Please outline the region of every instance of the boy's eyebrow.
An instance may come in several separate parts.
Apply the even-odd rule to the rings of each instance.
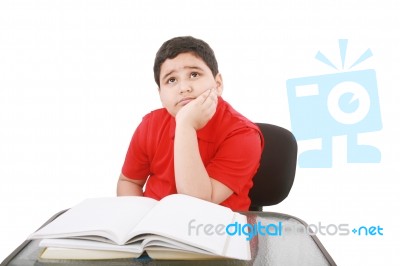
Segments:
[[[186,66],[182,68],[185,68],[183,69],[199,70],[204,70],[200,67],[196,66]],[[168,76],[177,71],[174,69],[164,75],[161,79],[162,80],[166,79]]]

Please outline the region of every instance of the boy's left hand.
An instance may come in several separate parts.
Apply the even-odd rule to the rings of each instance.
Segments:
[[[179,110],[176,116],[176,121],[177,125],[179,124],[188,125],[192,127],[196,130],[203,128],[211,118],[212,118],[216,111],[218,100],[217,90],[213,88],[205,91],[195,99],[190,102]]]

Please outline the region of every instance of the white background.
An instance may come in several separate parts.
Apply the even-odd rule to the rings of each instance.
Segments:
[[[298,169],[294,186],[288,198],[282,204],[264,209],[294,215],[313,225],[320,222],[324,225],[345,223],[351,226],[380,226],[384,228],[384,236],[318,236],[338,265],[393,265],[398,262],[399,234],[398,224],[394,215],[399,209],[398,179],[400,175],[398,168],[399,130],[397,124],[399,112],[398,103],[400,96],[398,66],[400,60],[399,9],[394,1],[236,1],[232,0],[214,1],[123,1],[119,0],[101,1],[11,1],[1,0],[0,6],[0,262],[45,221],[58,211],[68,208],[86,198],[115,195],[116,183],[131,136],[144,114],[160,106],[152,69],[155,53],[164,40],[181,35],[191,35],[205,40],[214,48],[225,83],[224,98],[250,119],[279,125],[290,129],[290,119],[286,93],[286,79],[326,74],[336,72],[313,58],[319,49],[336,64],[340,64],[338,39],[349,39],[348,60],[353,61],[367,49],[371,49],[375,55],[354,69],[376,69],[383,124],[381,131],[361,136],[360,140],[379,148],[383,154],[381,164],[346,164],[345,137],[334,137],[333,167],[328,169]]]

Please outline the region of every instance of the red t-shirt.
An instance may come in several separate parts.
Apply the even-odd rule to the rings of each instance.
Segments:
[[[219,97],[216,112],[210,121],[201,129],[197,131],[199,149],[202,160],[209,176],[230,188],[234,193],[220,204],[230,208],[235,211],[249,210],[250,202],[248,195],[249,191],[252,186],[252,179],[258,169],[261,153],[264,145],[264,141],[261,133],[257,126],[233,109],[229,104]],[[144,195],[159,200],[168,195],[177,193],[175,181],[173,155],[175,128],[175,118],[170,115],[166,109],[158,109],[145,116],[133,135],[122,170],[123,175],[132,179],[147,179]]]

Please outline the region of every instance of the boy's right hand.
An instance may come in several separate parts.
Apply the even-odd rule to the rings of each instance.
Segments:
[[[178,112],[176,116],[176,122],[177,126],[186,125],[190,126],[196,130],[202,129],[213,116],[215,114],[218,101],[218,97],[217,90],[213,88],[205,91],[195,99],[190,102],[181,108]]]

